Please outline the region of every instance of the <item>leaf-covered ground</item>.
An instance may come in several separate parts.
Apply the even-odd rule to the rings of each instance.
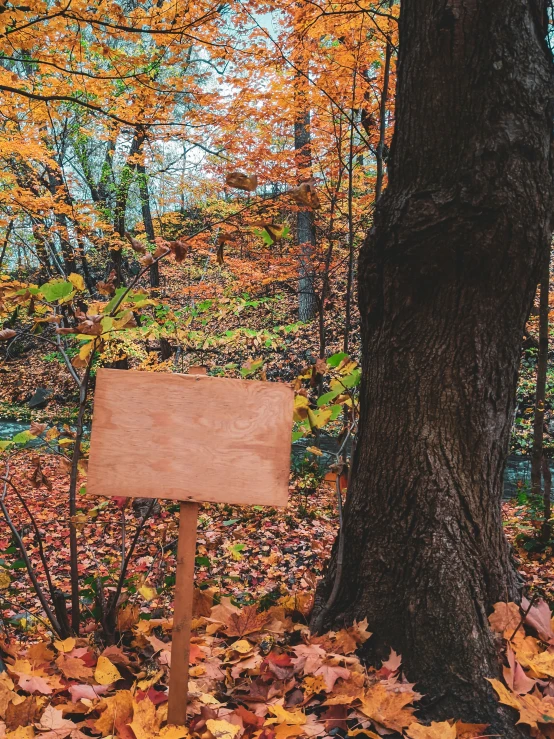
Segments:
[[[39,736],[49,739],[94,737],[179,739],[190,734],[201,739],[285,739],[298,736],[403,736],[410,739],[469,738],[487,736],[486,727],[450,722],[425,727],[417,721],[418,687],[405,682],[399,656],[394,654],[377,670],[362,665],[355,652],[370,636],[364,623],[319,637],[310,634],[308,623],[315,581],[322,571],[336,532],[335,485],[305,471],[291,477],[291,500],[286,511],[205,505],[200,513],[196,569],[195,619],[191,663],[189,724],[187,730],[166,727],[168,672],[171,660],[171,615],[177,527],[176,507],[164,502],[146,523],[133,562],[118,619],[120,642],[107,648],[98,641],[94,612],[94,580],[100,575],[108,588],[114,585],[121,562],[123,519],[127,543],[141,519],[141,511],[124,500],[108,501],[82,497],[80,504],[81,553],[79,567],[90,608],[81,638],[55,642],[48,632],[4,522],[0,528],[0,543],[6,567],[0,573],[3,623],[1,648],[6,669],[0,677],[0,738],[17,739]],[[525,615],[515,604],[499,604],[490,620],[494,629],[503,635],[506,652],[505,683],[493,683],[500,700],[515,709],[537,737],[554,737],[549,721],[554,722],[554,640],[548,606],[537,598]],[[58,457],[47,457],[38,471],[32,452],[21,452],[13,479],[44,535],[45,548],[55,584],[67,591],[68,529],[64,522],[68,473]],[[538,556],[518,546],[520,565],[531,586],[548,597],[554,576],[548,553]],[[513,539],[533,523],[529,506],[505,505],[507,533]],[[28,524],[28,516],[13,493],[9,506],[19,527]],[[31,529],[26,526],[24,540],[38,563]]]

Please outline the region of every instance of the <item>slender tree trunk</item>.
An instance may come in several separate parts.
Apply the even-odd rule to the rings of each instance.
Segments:
[[[137,167],[137,171],[139,183],[139,188],[141,203],[141,210],[143,219],[143,223],[148,242],[153,243],[155,238],[155,234],[152,216],[147,175],[143,158]],[[150,267],[150,284],[152,288],[158,288],[160,284],[159,265],[157,261],[155,264]]]
[[[54,207],[54,217],[57,227],[57,232],[60,244],[66,275],[77,272],[76,257],[74,249],[70,241],[67,225],[67,219],[65,214]],[[66,186],[59,172],[49,168],[48,173],[49,190],[54,198],[58,197],[67,205],[70,201]]]
[[[375,659],[387,655],[390,647],[402,654],[406,676],[428,697],[428,716],[490,723],[489,733],[516,738],[513,712],[500,706],[485,678],[500,675],[498,646],[486,622],[494,602],[520,599],[519,583],[501,525],[501,495],[514,406],[521,342],[526,320],[549,250],[552,208],[551,130],[553,94],[551,58],[546,43],[546,3],[541,0],[478,0],[462,3],[457,0],[412,0],[401,6],[396,127],[389,163],[389,184],[376,206],[374,226],[363,247],[359,265],[359,296],[363,341],[360,433],[344,515],[344,565],[340,593],[324,625],[337,627],[366,616],[374,636],[367,643]],[[318,592],[315,617],[333,589],[337,548]]]
[[[118,185],[116,191],[113,226],[115,233],[119,235],[123,241],[125,236],[126,226],[126,212],[129,192],[137,166],[137,158],[144,142],[144,131],[137,128],[134,133],[126,163],[123,167]],[[115,271],[116,275],[115,284],[118,286],[123,283],[122,268],[122,255],[121,248],[114,248],[110,250],[111,268]]]
[[[14,219],[11,219],[7,226],[3,244],[2,249],[0,255],[0,271],[2,268],[5,256],[11,233],[13,227]]]
[[[536,391],[534,415],[533,442],[531,457],[531,477],[532,493],[540,495],[541,489],[542,467],[544,444],[544,425],[548,353],[549,309],[549,297],[550,265],[548,259],[544,266],[539,291],[539,346],[537,360],[537,368]]]
[[[379,139],[376,152],[376,160],[377,168],[375,190],[375,201],[377,201],[381,195],[384,177],[384,161],[387,114],[388,93],[389,87],[392,50],[392,45],[387,41],[385,53],[385,60],[383,74],[383,83],[381,95],[379,118]]]
[[[141,159],[137,167],[143,222],[145,232],[149,242],[153,243],[155,238],[155,234],[152,216],[147,175],[144,160],[144,155],[143,148],[140,149]],[[151,266],[149,271],[150,279],[150,285],[156,295],[160,284],[159,262],[157,262]],[[166,338],[160,337],[160,349],[162,360],[167,360],[174,354],[170,343]]]
[[[309,321],[313,319],[317,310],[317,297],[315,291],[315,274],[313,268],[314,247],[316,243],[314,213],[312,209],[304,208],[297,213],[297,240],[300,248],[298,292],[299,310],[299,320],[304,321]],[[295,156],[299,182],[310,179],[312,167],[310,124],[310,112],[306,108],[307,103],[304,94],[297,92],[297,113],[294,126],[295,142]]]
[[[343,341],[343,351],[348,354],[349,348],[349,339],[351,327],[351,316],[352,296],[354,280],[354,237],[353,204],[354,144],[355,118],[355,111],[354,106],[356,86],[357,70],[356,66],[353,73],[352,90],[352,100],[349,139],[348,168],[348,242],[349,252],[347,272],[347,281],[345,299],[345,321]]]

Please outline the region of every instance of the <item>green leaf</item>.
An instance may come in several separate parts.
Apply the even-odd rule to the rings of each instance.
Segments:
[[[341,382],[346,388],[350,388],[354,387],[358,385],[361,379],[361,371],[358,367],[352,371],[352,373],[343,378],[341,378]]]
[[[74,288],[71,282],[58,279],[56,280],[52,280],[40,287],[40,293],[42,294],[46,301],[51,302],[65,298],[73,292]]]
[[[195,564],[198,566],[204,566],[209,567],[210,565],[210,560],[208,557],[198,556],[195,559]]]
[[[331,414],[330,421],[333,421],[337,419],[341,412],[343,408],[343,406],[339,404],[334,404],[336,405],[331,406]]]
[[[230,520],[224,521],[223,524],[225,526],[230,526],[238,522],[241,519],[232,519]]]
[[[11,446],[12,442],[11,440],[0,440],[0,451],[4,451],[6,449],[10,446]]]
[[[116,304],[121,296],[126,290],[126,287],[118,287],[114,295],[104,308],[103,311],[104,314],[108,315]]]
[[[292,433],[292,442],[294,442],[304,437],[305,432],[303,431],[296,431]]]
[[[349,356],[345,352],[340,352],[330,356],[327,360],[327,364],[332,367],[338,367],[343,360]]]
[[[317,406],[320,407],[328,403],[333,400],[339,395],[341,394],[342,390],[340,389],[336,389],[331,391],[324,394],[317,399]]]
[[[12,442],[15,443],[22,444],[26,443],[30,440],[36,438],[30,431],[26,430],[17,434],[12,438]]]
[[[14,569],[25,569],[26,565],[24,561],[22,560],[17,560],[12,564],[11,568]]]

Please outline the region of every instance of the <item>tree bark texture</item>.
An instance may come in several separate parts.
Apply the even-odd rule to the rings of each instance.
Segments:
[[[299,317],[300,321],[310,321],[315,317],[317,310],[317,297],[315,291],[315,272],[313,268],[314,250],[316,242],[315,232],[314,213],[312,209],[302,208],[297,215],[297,240],[300,248],[298,289]],[[310,124],[310,112],[306,108],[305,96],[300,91],[297,95],[298,111],[294,126],[296,166],[300,182],[310,179],[312,166]]]
[[[345,553],[340,595],[323,625],[337,627],[366,616],[374,636],[367,643],[375,658],[387,655],[390,647],[401,653],[406,674],[426,696],[429,716],[490,722],[492,731],[518,737],[513,710],[500,708],[486,678],[499,675],[499,650],[486,621],[494,602],[520,599],[519,582],[502,529],[501,514],[502,481],[511,428],[521,344],[525,323],[549,251],[552,205],[551,133],[553,96],[551,58],[545,41],[546,2],[529,0],[406,0],[401,9],[396,124],[389,165],[389,185],[377,204],[373,228],[362,249],[359,264],[359,296],[363,341],[360,433],[344,515]],[[319,589],[315,617],[334,586],[336,547],[326,577]]]
[[[541,495],[544,446],[544,425],[549,343],[549,294],[550,272],[550,258],[544,264],[539,291],[539,345],[537,359],[536,392],[535,401],[533,435],[533,444],[531,454],[531,484],[532,494]]]

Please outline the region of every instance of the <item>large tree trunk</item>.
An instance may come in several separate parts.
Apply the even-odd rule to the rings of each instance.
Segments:
[[[491,729],[517,737],[512,720],[499,707],[485,677],[499,675],[498,649],[488,628],[487,617],[494,602],[520,598],[519,585],[501,525],[501,493],[513,411],[521,342],[525,323],[548,253],[552,204],[552,177],[550,156],[553,94],[550,56],[545,43],[545,0],[406,0],[401,10],[396,127],[389,166],[389,185],[377,204],[374,227],[362,249],[359,267],[359,298],[362,321],[363,361],[360,431],[344,522],[344,567],[339,596],[323,624],[335,626],[368,617],[375,657],[386,653],[390,646],[402,654],[406,674],[428,698],[431,716],[491,722]],[[336,546],[327,576],[318,591],[318,613],[332,589],[336,567]]]

